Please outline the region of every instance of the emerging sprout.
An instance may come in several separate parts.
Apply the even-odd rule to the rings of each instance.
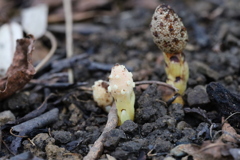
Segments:
[[[184,53],[182,52],[186,45],[188,41],[188,37],[186,29],[183,24],[181,20],[175,12],[168,6],[163,4],[158,6],[153,14],[151,23],[150,28],[151,34],[152,32],[153,39],[155,43],[163,52],[166,65],[165,70],[167,74],[167,83],[172,85],[179,89],[180,95],[183,95],[186,89],[187,83],[189,76],[189,72],[188,65],[185,59]],[[179,103],[184,103],[180,97]]]
[[[102,108],[107,112],[109,112],[109,107],[107,106],[111,106],[111,105],[113,101],[113,97],[111,95],[107,90],[108,86],[109,86],[108,83],[102,80],[97,80],[99,81],[96,81],[92,87],[93,91],[93,98],[95,102],[96,102],[98,106]]]
[[[118,115],[119,119],[118,125],[124,124],[123,123],[124,121],[129,120],[133,120],[134,118],[134,112],[135,95],[133,89],[134,86],[135,88],[135,84],[133,81],[132,77],[132,73],[127,70],[123,65],[116,64],[112,69],[111,73],[109,77],[109,83],[108,92],[110,92],[113,97],[115,101]]]

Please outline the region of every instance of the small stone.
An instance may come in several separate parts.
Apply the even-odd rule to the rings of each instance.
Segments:
[[[130,158],[129,157],[129,153],[130,152],[119,149],[116,149],[115,151],[111,153],[111,156],[116,157],[119,159],[123,159],[122,160]]]
[[[155,121],[155,128],[159,128],[158,129],[162,128],[166,126],[168,126],[169,130],[171,128],[175,128],[176,124],[176,119],[173,117],[171,117],[167,115],[164,116],[159,118]]]
[[[6,104],[9,109],[12,110],[22,109],[23,111],[28,109],[29,103],[29,93],[25,92],[19,92],[19,93],[12,95],[14,96],[9,97],[7,102]]]
[[[220,73],[210,68],[209,65],[205,64],[205,63],[198,61],[194,61],[193,64],[196,71],[204,75],[206,75],[206,76],[211,78],[215,80],[215,81],[219,79],[220,75]]]
[[[120,145],[123,150],[130,152],[138,152],[142,146],[142,144],[138,142],[132,141],[127,141],[129,142],[125,142]]]
[[[184,121],[180,121],[177,125],[177,129],[179,130],[183,130],[185,128],[191,128],[191,126],[187,123]]]
[[[126,137],[125,133],[122,130],[118,129],[114,129],[110,131],[109,131],[106,136],[106,139],[104,143],[104,147],[105,147],[110,150],[114,150],[118,144],[121,139],[125,139]]]
[[[73,126],[77,125],[77,124],[80,118],[81,120],[83,116],[83,112],[74,104],[71,104],[68,108],[71,114],[70,118],[69,119],[69,120],[72,124]]]
[[[63,144],[70,142],[72,138],[72,134],[70,132],[64,131],[53,131],[52,133],[55,140],[60,142],[61,143],[65,143]]]
[[[16,119],[14,115],[11,111],[2,111],[4,112],[0,112],[0,124],[3,125],[10,121],[15,121]]]
[[[178,103],[173,103],[175,104],[171,104],[168,109],[169,110],[169,114],[174,117],[177,121],[183,120],[184,115],[185,115],[183,110],[183,106],[182,105]]]
[[[170,154],[177,157],[182,157],[186,155],[187,154],[180,149],[181,147],[181,146],[185,145],[184,143],[183,145],[179,145],[175,147],[172,149],[171,148]]]
[[[41,133],[37,135],[32,139],[32,140],[36,146],[43,150],[45,149],[43,148],[45,148],[47,144],[53,144],[55,143],[55,139],[51,137],[46,133]]]
[[[45,148],[47,156],[48,157],[45,159],[51,160],[78,160],[83,159],[82,155],[78,154],[79,153],[69,154],[70,152],[68,151],[64,148],[59,147],[56,145],[48,144]]]
[[[157,117],[155,116],[157,111],[156,109],[151,107],[149,107],[145,108],[137,109],[137,114],[140,116],[138,118],[142,121],[146,121],[147,122],[154,117]]]
[[[138,125],[131,120],[128,120],[124,122],[120,127],[120,129],[124,131],[125,133],[132,134],[137,131],[138,127]]]
[[[186,91],[187,97],[187,101],[190,107],[191,106],[202,105],[210,103],[210,101],[208,97],[208,95],[204,86],[200,85],[197,86],[192,89],[188,89],[188,91]]]
[[[185,128],[182,130],[182,134],[184,135],[179,141],[178,139],[178,143],[189,143],[193,141],[190,141],[196,138],[196,131],[194,129],[190,128]]]
[[[100,129],[96,126],[88,126],[84,129],[87,129],[85,130],[92,133],[98,130]]]
[[[168,119],[172,117],[165,115],[167,116],[161,117],[159,117],[155,122],[154,128],[157,129],[165,128],[167,125],[167,119]]]
[[[227,84],[231,84],[233,81],[233,77],[231,76],[226,76],[224,79],[224,80]]]
[[[171,157],[167,157],[162,160],[177,160],[175,158]]]
[[[172,118],[171,118],[167,120],[168,128],[175,128],[176,123],[176,119]]]
[[[157,138],[155,142],[155,148],[154,148],[157,153],[162,152],[167,152],[173,147],[173,143],[172,145],[169,141],[166,141],[160,138]]]
[[[57,159],[61,160],[63,159],[62,155],[67,152],[66,151],[64,148],[61,148],[55,145],[49,144],[45,147],[45,148],[47,156],[47,159],[54,160],[52,159]]]
[[[152,131],[154,127],[154,123],[146,123],[142,126],[142,130],[141,134],[145,136],[152,132]]]

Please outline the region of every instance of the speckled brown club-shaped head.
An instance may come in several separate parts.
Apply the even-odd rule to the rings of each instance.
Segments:
[[[163,4],[157,7],[153,15],[150,27],[150,30],[153,37],[153,39],[156,44],[163,52],[168,53],[177,53],[182,52],[186,45],[188,41],[188,37],[186,29],[183,24],[181,20],[178,16],[170,6]]]

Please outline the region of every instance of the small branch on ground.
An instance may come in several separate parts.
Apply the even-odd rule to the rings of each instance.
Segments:
[[[156,81],[139,81],[134,83],[137,85],[150,84],[156,84],[161,85],[165,87],[167,87],[171,89],[176,92],[178,91],[178,89],[171,85],[164,82]]]
[[[106,138],[106,133],[113,129],[117,126],[118,121],[117,112],[115,104],[114,103],[108,115],[108,120],[106,125],[103,131],[103,132],[100,137],[96,140],[94,144],[91,148],[89,152],[84,158],[83,160],[95,160],[99,158],[100,157],[103,150],[103,142]]]
[[[47,55],[35,68],[36,72],[38,72],[50,59],[54,54],[56,50],[57,46],[57,41],[55,37],[51,32],[47,31],[46,30],[45,36],[50,39],[51,43],[51,47],[52,45],[51,49]]]

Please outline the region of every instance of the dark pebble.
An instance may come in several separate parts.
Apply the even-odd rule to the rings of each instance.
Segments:
[[[55,131],[53,132],[52,133],[52,134],[55,140],[61,143],[66,143],[70,142],[72,138],[72,134],[70,132],[64,131]]]
[[[138,130],[138,125],[132,121],[130,120],[128,120],[124,122],[120,127],[120,129],[124,131],[124,132],[128,134],[132,134]]]
[[[125,142],[120,145],[123,151],[124,150],[130,152],[138,152],[140,149],[142,145],[140,142],[130,141],[126,142]]]
[[[121,139],[125,139],[126,137],[125,133],[122,130],[118,129],[114,129],[110,131],[109,131],[106,136],[106,139],[104,143],[104,147],[109,150],[114,150],[118,144],[120,140]]]
[[[165,152],[169,152],[169,151],[173,146],[173,144],[172,144],[168,141],[163,140],[159,138],[155,140],[155,151],[156,153]]]
[[[183,106],[181,104],[175,103],[171,105],[170,104],[168,111],[169,109],[169,114],[174,117],[177,121],[179,121],[183,120],[184,115],[185,115],[183,110]]]
[[[141,133],[144,137],[145,136],[152,132],[152,131],[154,127],[154,123],[146,123],[142,126],[142,130]]]

